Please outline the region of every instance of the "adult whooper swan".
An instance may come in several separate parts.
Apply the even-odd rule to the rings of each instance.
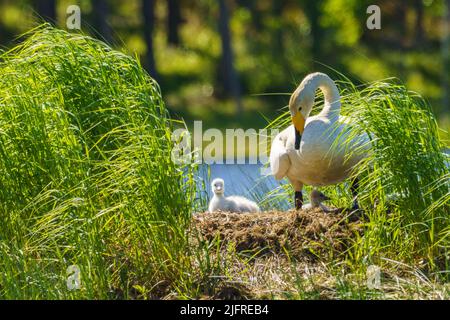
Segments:
[[[366,155],[369,147],[369,138],[367,134],[359,135],[351,134],[351,120],[340,115],[341,104],[339,91],[333,80],[327,75],[323,73],[313,73],[306,76],[291,96],[289,106],[292,124],[277,135],[272,143],[270,154],[270,165],[272,173],[278,181],[286,176],[295,189],[295,209],[301,209],[303,202],[302,190],[304,185],[321,186],[336,184],[351,176],[352,170]],[[320,113],[314,116],[309,116],[315,101],[316,89],[322,90],[324,97],[324,105]],[[353,210],[358,208],[356,197],[358,184],[358,179],[353,179],[351,186],[353,198]]]

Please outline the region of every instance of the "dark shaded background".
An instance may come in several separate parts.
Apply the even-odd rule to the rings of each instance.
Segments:
[[[81,7],[82,31],[104,40],[116,48],[138,56],[146,68],[160,83],[166,103],[174,116],[184,118],[190,127],[193,119],[203,119],[211,127],[260,127],[266,124],[264,117],[273,118],[288,101],[288,95],[308,72],[319,71],[333,74],[325,65],[332,67],[358,83],[392,77],[400,78],[411,90],[419,92],[431,103],[443,129],[450,129],[449,84],[449,0],[380,0],[376,1],[356,0],[197,0],[131,0],[127,1],[101,0],[36,0],[0,0],[0,43],[3,49],[13,46],[20,34],[39,23],[40,18],[51,21],[62,28],[66,27],[66,8],[74,3]],[[381,30],[367,30],[367,6],[375,4],[381,8]]]

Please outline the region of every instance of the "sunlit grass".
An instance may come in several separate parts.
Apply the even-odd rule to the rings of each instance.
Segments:
[[[367,264],[376,263],[389,270],[396,259],[412,263],[426,257],[432,272],[445,275],[450,231],[448,220],[448,171],[443,164],[442,143],[437,137],[435,121],[426,103],[397,84],[374,83],[364,88],[356,88],[349,83],[341,83],[345,113],[361,119],[355,130],[372,132],[376,138],[375,151],[361,168],[361,203],[370,218],[364,234],[346,254],[343,260],[327,261],[311,266],[277,256],[257,258],[236,252],[231,243],[196,241],[186,235],[193,211],[206,206],[208,183],[198,184],[195,165],[178,167],[171,160],[171,134],[174,124],[169,118],[158,86],[133,58],[113,50],[101,42],[80,34],[71,34],[42,25],[24,36],[24,43],[0,55],[0,298],[12,299],[117,298],[197,298],[210,295],[222,285],[239,283],[251,289],[251,297],[282,298],[338,298],[343,299],[388,297],[382,292],[368,290],[364,285]],[[287,209],[293,193],[287,184],[271,191],[260,178],[248,192],[265,209]],[[446,291],[432,280],[426,282],[401,284],[394,288],[408,298],[417,291],[420,297],[445,297]],[[346,183],[326,188],[335,205],[344,206],[351,202]],[[81,289],[70,291],[67,287],[67,268],[75,264],[81,269]],[[273,125],[283,127],[290,122],[284,114]],[[390,207],[390,194],[402,194],[399,202]],[[257,127],[252,117],[247,121]],[[394,287],[395,280],[385,284]],[[375,199],[380,204],[374,209]]]
[[[157,85],[135,60],[87,36],[71,34],[42,25],[28,33],[25,42],[0,56],[0,220],[0,298],[97,298],[126,297],[135,284],[147,291],[157,285],[167,287],[182,279],[188,262],[185,258],[185,230],[189,220],[194,187],[190,168],[177,167],[171,160],[171,124]],[[69,291],[66,286],[66,267],[77,264],[81,271],[81,290]]]

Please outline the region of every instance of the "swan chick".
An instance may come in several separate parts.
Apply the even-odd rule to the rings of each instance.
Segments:
[[[212,180],[211,187],[214,194],[209,204],[208,211],[210,213],[220,210],[223,211],[239,213],[248,212],[260,212],[259,206],[254,202],[246,198],[239,196],[234,196],[224,197],[224,180],[219,178]]]
[[[303,205],[301,209],[306,210],[318,208],[322,209],[323,211],[327,213],[334,212],[336,211],[336,209],[332,209],[321,203],[324,201],[331,200],[330,198],[318,190],[314,189],[313,189],[310,194],[310,203]]]

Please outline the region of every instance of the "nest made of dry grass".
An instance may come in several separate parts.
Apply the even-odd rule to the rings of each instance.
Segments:
[[[259,255],[272,253],[277,254],[289,252],[292,257],[314,259],[322,254],[341,253],[347,249],[352,239],[356,234],[361,232],[361,223],[357,221],[350,222],[343,213],[325,213],[319,209],[313,210],[293,210],[285,212],[275,211],[270,211],[259,213],[241,213],[243,214],[225,212],[201,213],[195,214],[193,218],[193,230],[197,230],[201,238],[210,241],[218,238],[223,242],[234,244],[237,252],[250,251]]]

